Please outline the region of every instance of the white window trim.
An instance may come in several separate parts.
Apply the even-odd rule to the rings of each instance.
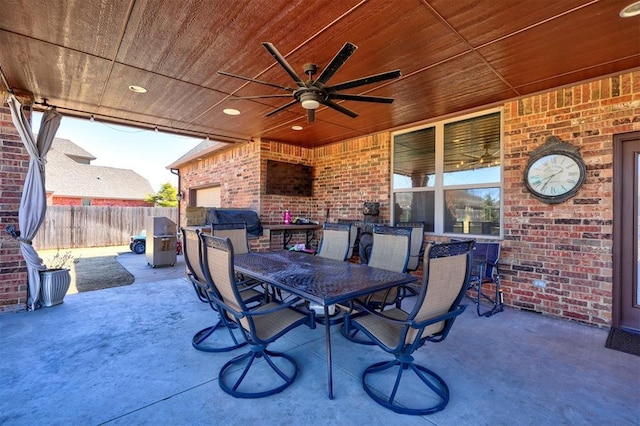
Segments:
[[[393,204],[394,193],[407,192],[415,192],[434,191],[434,232],[425,232],[431,235],[461,237],[479,237],[483,239],[504,239],[504,108],[498,107],[427,123],[391,132],[391,155],[390,196],[389,205]],[[443,181],[444,163],[444,128],[446,124],[491,114],[500,112],[500,181],[477,184],[459,185],[453,185],[445,186]],[[444,232],[444,219],[442,215],[444,207],[444,190],[484,188],[492,188],[498,186],[500,191],[500,231],[498,236],[492,235],[461,234]],[[395,136],[427,128],[435,127],[435,183],[433,187],[405,188],[394,190],[394,150]],[[391,223],[395,223],[394,209],[391,209]]]

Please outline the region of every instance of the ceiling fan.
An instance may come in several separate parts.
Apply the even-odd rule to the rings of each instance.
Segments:
[[[490,144],[484,144],[484,152],[480,156],[468,154],[463,154],[463,155],[472,159],[470,162],[466,163],[468,166],[472,166],[487,167],[493,165],[494,161],[499,158],[498,156],[500,152],[499,148],[495,153],[490,153]]]
[[[331,86],[326,85],[329,79],[336,73],[355,51],[358,47],[348,41],[334,57],[314,81],[313,76],[318,72],[318,65],[314,63],[307,63],[303,65],[304,72],[308,79],[304,81],[294,70],[272,43],[262,42],[263,47],[269,52],[296,83],[296,87],[288,87],[273,83],[267,82],[222,71],[218,71],[219,74],[282,89],[291,93],[282,94],[236,97],[228,98],[232,100],[289,97],[294,97],[290,102],[268,113],[266,117],[271,116],[298,103],[307,110],[307,118],[309,123],[313,123],[315,119],[315,111],[321,104],[354,118],[359,114],[333,101],[340,100],[345,100],[362,102],[385,103],[389,104],[393,102],[394,98],[338,93],[342,90],[350,89],[400,77],[402,73],[398,70],[386,72],[352,80]]]

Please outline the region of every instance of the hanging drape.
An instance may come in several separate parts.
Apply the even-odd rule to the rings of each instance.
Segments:
[[[46,210],[45,169],[46,157],[61,121],[61,115],[54,109],[48,109],[43,115],[39,133],[35,140],[29,121],[24,114],[21,104],[12,93],[8,100],[12,116],[12,120],[29,154],[29,166],[22,193],[18,216],[20,233],[19,241],[22,254],[27,264],[28,274],[28,309],[33,310],[39,308],[40,282],[40,276],[39,271],[45,269],[45,266],[32,245],[32,241],[43,222]]]

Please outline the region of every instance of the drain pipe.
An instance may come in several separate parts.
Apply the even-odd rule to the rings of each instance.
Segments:
[[[181,177],[179,169],[172,168],[171,167],[170,172],[178,177],[178,185],[177,198],[178,202],[177,223],[178,221],[177,226],[179,230],[181,226],[180,220],[181,216],[181,202],[182,202],[184,198],[184,194],[181,188]]]

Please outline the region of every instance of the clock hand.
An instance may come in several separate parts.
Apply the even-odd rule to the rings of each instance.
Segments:
[[[552,179],[554,177],[560,173],[562,172],[560,171],[557,172],[552,174],[546,179],[544,184],[542,185],[541,190],[544,190],[547,185]]]

